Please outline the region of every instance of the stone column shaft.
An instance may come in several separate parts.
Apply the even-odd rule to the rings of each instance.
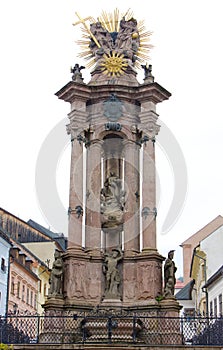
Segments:
[[[102,145],[102,141],[97,140],[93,140],[90,145],[87,149],[87,156],[86,179],[86,218],[85,239],[85,243],[86,249],[95,250],[100,250],[101,246],[101,231],[100,208],[100,194],[102,186],[101,185],[101,163]]]
[[[155,156],[155,147],[154,143],[150,139],[143,147],[143,168],[142,191],[142,213],[141,211],[142,219],[142,230],[143,250],[156,250],[156,212],[155,214],[156,208],[156,179]]]
[[[69,214],[68,237],[68,246],[71,247],[82,248],[82,223],[83,215],[79,215],[76,210],[77,206],[83,207],[83,145],[78,142],[76,138],[72,142],[71,160],[70,179],[70,186],[69,209]]]
[[[124,142],[125,166],[124,175],[126,196],[125,201],[125,209],[124,232],[124,247],[125,251],[139,251],[139,214],[139,146],[133,141],[128,140]]]

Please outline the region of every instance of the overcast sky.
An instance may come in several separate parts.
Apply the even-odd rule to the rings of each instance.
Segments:
[[[170,249],[176,249],[175,261],[179,267],[178,277],[181,273],[181,249],[179,245],[187,238],[222,213],[222,202],[223,194],[222,183],[223,175],[222,158],[223,140],[222,136],[223,114],[222,96],[223,64],[222,36],[223,32],[222,9],[222,0],[168,0],[154,0],[146,2],[147,10],[144,1],[129,1],[127,6],[120,5],[121,1],[85,1],[79,2],[72,0],[8,0],[0,2],[1,54],[0,75],[1,100],[0,104],[1,126],[1,149],[0,206],[24,220],[32,219],[47,227],[57,231],[66,230],[67,223],[65,218],[61,227],[54,227],[54,223],[48,218],[37,198],[35,180],[36,166],[41,147],[58,125],[64,125],[64,139],[67,143],[61,151],[56,173],[57,189],[66,213],[68,205],[69,171],[69,144],[65,128],[65,119],[70,110],[69,104],[59,100],[54,94],[71,79],[70,67],[76,63],[85,63],[76,57],[80,50],[75,41],[81,37],[80,26],[73,27],[76,11],[83,17],[92,16],[97,18],[103,10],[111,13],[117,6],[122,13],[131,8],[137,20],[145,19],[146,28],[153,32],[151,42],[154,46],[150,55],[155,81],[172,93],[171,98],[156,107],[161,120],[168,127],[170,138],[174,136],[178,149],[181,157],[185,162],[187,168],[182,168],[182,179],[187,178],[187,197],[180,216],[168,232],[163,232],[163,227],[174,193],[176,168],[171,164],[170,155],[157,143],[157,166],[160,183],[160,196],[157,219],[158,233],[158,249],[165,257]],[[51,201],[51,193],[46,193],[46,200]],[[89,72],[85,71],[83,74],[87,82]],[[45,173],[47,178],[48,170],[46,165]],[[66,218],[64,212],[61,217]]]

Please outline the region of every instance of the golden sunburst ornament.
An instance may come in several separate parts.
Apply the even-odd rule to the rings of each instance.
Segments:
[[[103,60],[100,64],[103,75],[104,74],[111,76],[111,77],[118,76],[122,75],[126,69],[128,65],[127,60],[125,59],[123,54],[120,54],[114,51],[110,54],[104,54],[103,56]]]
[[[103,11],[100,17],[96,20],[91,17],[81,18],[77,11],[76,14],[79,20],[72,25],[82,24],[82,39],[77,41],[81,48],[81,52],[78,56],[85,59],[87,62],[86,67],[88,68],[93,67],[101,70],[103,74],[113,77],[123,75],[126,71],[128,66],[132,69],[137,68],[141,69],[141,65],[149,59],[148,53],[153,46],[148,43],[152,32],[145,31],[144,22],[142,21],[137,22],[133,16],[132,11],[128,10],[125,14],[121,14],[118,9],[115,9],[113,13],[107,13]]]

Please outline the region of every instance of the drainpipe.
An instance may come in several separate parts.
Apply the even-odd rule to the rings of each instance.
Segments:
[[[8,265],[7,274],[8,272],[7,279],[7,284],[6,299],[5,313],[5,317],[7,318],[8,312],[8,306],[9,296],[9,292],[10,276],[10,249],[11,249],[10,247],[8,254]]]
[[[207,268],[206,259],[195,253],[194,254],[195,256],[202,260],[203,260],[204,264],[204,274],[205,284],[206,286],[207,278]],[[202,287],[202,291],[205,293],[206,305],[206,317],[209,317],[209,311],[208,298],[208,294],[207,289],[206,287]]]

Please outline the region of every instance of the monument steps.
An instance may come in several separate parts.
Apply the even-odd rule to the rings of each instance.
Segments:
[[[161,346],[157,345],[151,346],[143,346],[124,344],[102,344],[98,345],[94,344],[34,344],[14,344],[14,350],[75,350],[79,349],[84,350],[104,350],[111,349],[120,350],[124,349],[133,350],[180,350],[184,349],[197,350],[222,350],[222,346],[191,346],[187,345],[175,346],[174,345],[168,346],[165,345]]]

